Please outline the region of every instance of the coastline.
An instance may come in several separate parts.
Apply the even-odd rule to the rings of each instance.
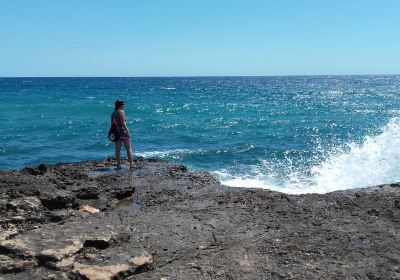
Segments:
[[[322,194],[291,195],[263,189],[242,189],[223,186],[207,172],[191,172],[184,166],[163,161],[143,159],[137,162],[139,168],[117,172],[113,170],[114,160],[64,163],[25,168],[18,171],[0,171],[0,227],[0,279],[164,279],[348,279],[399,279],[400,272],[400,188],[398,183]]]

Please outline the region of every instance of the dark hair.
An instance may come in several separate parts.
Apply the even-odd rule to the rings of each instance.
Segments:
[[[126,104],[125,103],[123,100],[119,99],[118,98],[115,102],[115,110],[116,110],[120,107]]]

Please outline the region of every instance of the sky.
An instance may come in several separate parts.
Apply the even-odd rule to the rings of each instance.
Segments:
[[[76,77],[97,76],[108,77],[118,76],[131,77],[154,76],[239,76],[386,74],[400,74],[400,0],[241,0],[61,0],[0,0],[0,77]]]

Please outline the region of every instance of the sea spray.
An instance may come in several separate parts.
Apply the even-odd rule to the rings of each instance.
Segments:
[[[381,130],[379,134],[371,136],[366,136],[361,143],[351,142],[336,148],[326,150],[323,161],[309,164],[310,168],[294,165],[289,157],[279,164],[269,160],[264,160],[261,165],[253,166],[252,170],[252,174],[246,174],[239,176],[231,174],[226,170],[214,172],[214,175],[220,179],[224,185],[236,187],[249,187],[270,189],[292,194],[311,193],[324,193],[339,190],[364,187],[400,181],[400,117],[393,117]],[[276,169],[283,166],[286,171],[284,177]],[[306,158],[303,163],[307,163]]]
[[[383,128],[381,133],[375,136],[366,136],[364,140],[361,144],[354,143],[349,143],[345,149],[333,152],[327,159],[319,165],[312,167],[312,173],[315,192],[319,192],[323,193],[337,190],[369,186],[400,181],[400,118],[396,117],[391,119],[387,125]]]

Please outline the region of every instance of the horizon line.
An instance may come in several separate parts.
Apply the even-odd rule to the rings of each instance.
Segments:
[[[249,77],[247,78],[256,77],[301,77],[312,76],[316,77],[339,76],[344,76],[342,77],[349,76],[396,76],[400,75],[400,74],[294,74],[290,75],[291,74],[287,75],[192,75],[184,76],[186,75],[179,76],[181,75],[161,76],[0,76],[1,79],[6,78],[230,78],[228,77],[236,78],[234,77],[240,78],[240,77],[244,78]]]

